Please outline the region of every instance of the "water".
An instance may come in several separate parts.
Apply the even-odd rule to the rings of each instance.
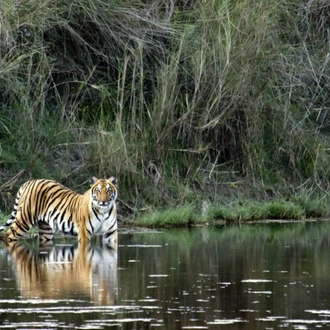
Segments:
[[[90,246],[76,246],[76,241],[65,239],[56,242],[55,246],[39,249],[35,241],[7,247],[0,242],[0,329],[226,329],[321,329],[330,327],[330,222],[301,223],[266,224],[216,228],[203,228],[157,231],[123,230],[120,234],[118,251],[102,248],[97,241]]]

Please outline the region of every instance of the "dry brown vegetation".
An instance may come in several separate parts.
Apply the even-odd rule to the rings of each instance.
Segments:
[[[277,1],[231,0],[190,1],[186,0],[144,0],[108,1],[104,0],[52,1],[7,1],[0,3],[0,168],[2,212],[9,212],[14,191],[27,178],[50,177],[78,190],[84,190],[89,176],[119,176],[122,214],[135,216],[153,210],[170,206],[189,205],[202,212],[202,204],[218,206],[242,200],[287,200],[300,206],[306,216],[329,214],[329,131],[330,37],[328,27],[330,19],[330,5],[325,0],[281,0]]]

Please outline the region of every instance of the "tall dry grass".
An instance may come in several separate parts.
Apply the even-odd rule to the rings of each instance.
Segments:
[[[231,0],[189,1],[185,0],[153,1],[131,0],[122,1],[84,0],[73,1],[5,1],[0,4],[0,108],[1,182],[9,182],[20,170],[25,170],[17,184],[29,177],[51,177],[77,189],[83,189],[90,175],[116,175],[120,177],[122,202],[129,212],[175,204],[197,204],[200,199],[220,204],[222,199],[242,196],[301,198],[306,205],[310,198],[327,198],[329,179],[328,163],[329,97],[329,33],[326,27],[329,21],[329,5],[322,0],[239,1]],[[6,204],[8,200],[6,193],[14,188],[5,184],[1,194]]]

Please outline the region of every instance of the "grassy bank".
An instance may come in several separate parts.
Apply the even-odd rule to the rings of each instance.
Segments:
[[[0,5],[0,197],[1,212],[9,213],[17,187],[29,178],[52,178],[79,191],[87,189],[89,176],[118,176],[120,186],[120,215],[125,219],[156,222],[155,214],[166,209],[164,219],[180,214],[189,221],[223,218],[233,221],[266,217],[290,218],[328,216],[330,212],[329,183],[329,89],[330,79],[329,34],[330,8],[325,0],[280,0],[276,2],[247,0],[173,1],[128,0],[124,1],[80,0],[74,2],[29,0],[22,2],[4,1]]]
[[[158,211],[150,212],[145,215],[140,215],[133,224],[148,227],[186,227],[198,225],[205,225],[232,224],[250,221],[255,221],[268,219],[271,220],[303,220],[307,218],[313,218],[322,217],[324,209],[320,205],[315,207],[319,213],[309,213],[308,209],[298,202],[284,201],[277,200],[273,201],[249,201],[245,200],[242,202],[235,202],[224,205],[210,206],[204,203],[201,213],[199,209],[192,205],[174,208],[169,208],[164,211]]]

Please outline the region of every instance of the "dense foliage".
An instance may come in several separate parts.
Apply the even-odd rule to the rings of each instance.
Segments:
[[[79,191],[86,190],[88,177],[115,175],[119,177],[122,214],[131,214],[176,205],[198,205],[199,212],[208,207],[242,199],[287,199],[304,206],[306,215],[328,215],[329,157],[329,133],[330,37],[329,33],[330,5],[326,0],[206,0],[81,0],[73,1],[27,0],[19,1],[5,0],[0,3],[0,163],[2,210],[8,213],[17,187],[28,178],[53,178]]]

